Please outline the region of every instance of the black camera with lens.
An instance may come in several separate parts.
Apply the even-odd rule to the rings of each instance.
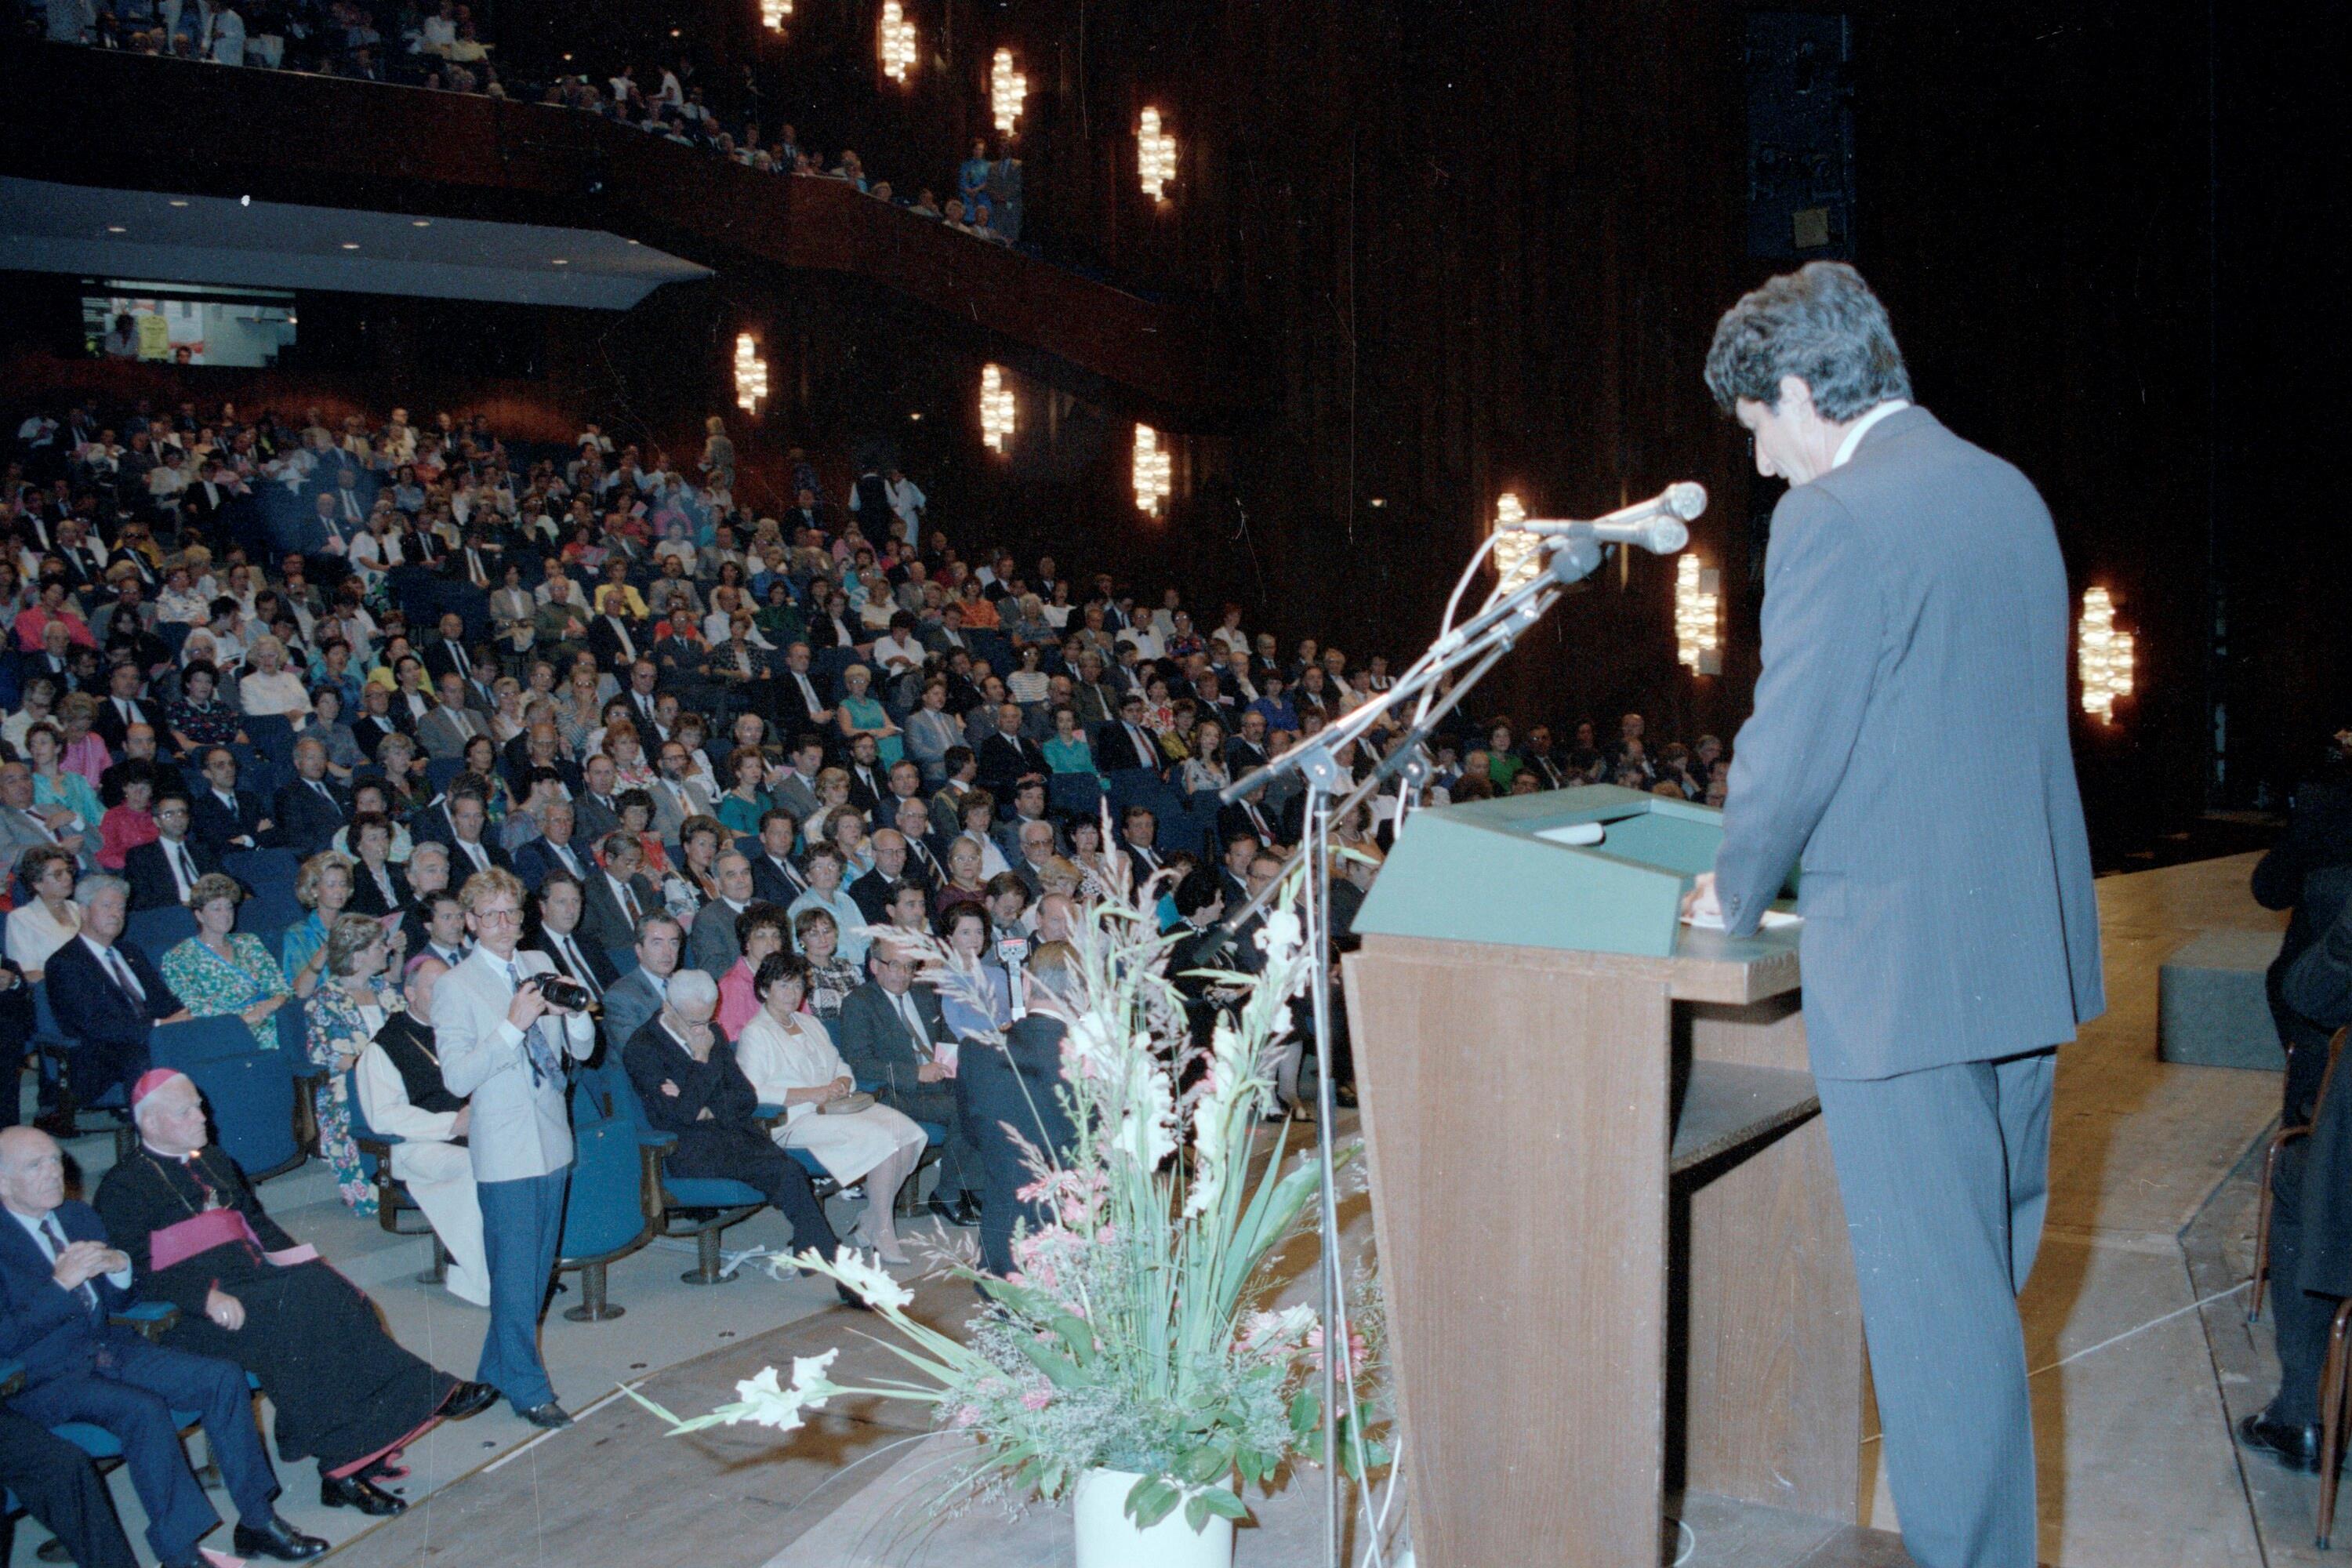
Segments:
[[[593,1005],[594,995],[586,985],[575,980],[551,973],[534,977],[542,996],[551,1006],[572,1010],[585,1010]]]

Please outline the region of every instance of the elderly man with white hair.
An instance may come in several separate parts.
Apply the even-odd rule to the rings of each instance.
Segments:
[[[664,1167],[678,1178],[718,1177],[740,1181],[759,1190],[791,1224],[794,1246],[830,1259],[840,1246],[803,1167],[775,1145],[755,1119],[759,1100],[735,1058],[734,1048],[712,1021],[718,1000],[718,984],[702,971],[680,968],[667,979],[663,1008],[627,1041],[622,1059],[651,1127],[678,1139]],[[846,1289],[840,1292],[845,1302],[859,1304]]]
[[[299,1533],[274,1512],[279,1487],[257,1433],[244,1375],[229,1363],[148,1344],[107,1317],[130,1300],[132,1260],[108,1242],[99,1216],[82,1203],[67,1198],[60,1150],[55,1141],[36,1129],[0,1130],[0,1206],[11,1223],[0,1222],[0,1352],[23,1362],[26,1384],[9,1407],[47,1426],[83,1421],[116,1437],[148,1520],[148,1539],[163,1568],[190,1568],[205,1560],[233,1561],[195,1545],[222,1521],[188,1467],[173,1410],[197,1412],[241,1520],[233,1535],[236,1552],[299,1562],[324,1554],[328,1542]]]
[[[465,1142],[471,1121],[470,1106],[446,1088],[436,1052],[433,1005],[437,984],[452,966],[428,953],[409,963],[403,991],[406,1010],[389,1015],[356,1063],[353,1080],[362,1111],[373,1131],[402,1140],[390,1151],[391,1173],[402,1182],[448,1253],[446,1286],[453,1295],[476,1306],[490,1305],[489,1281],[474,1171]]]

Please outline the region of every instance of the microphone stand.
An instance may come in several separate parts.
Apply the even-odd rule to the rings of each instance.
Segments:
[[[1438,723],[1557,601],[1565,586],[1597,570],[1602,556],[1589,534],[1569,536],[1530,581],[1496,596],[1467,621],[1440,637],[1389,690],[1221,791],[1219,800],[1232,805],[1273,780],[1296,773],[1307,789],[1302,842],[1280,875],[1226,919],[1235,930],[1267,904],[1293,866],[1304,861],[1301,915],[1306,949],[1314,956],[1310,998],[1317,1061],[1317,1158],[1319,1168],[1319,1312],[1322,1338],[1321,1429],[1326,1510],[1323,1560],[1327,1568],[1343,1568],[1338,1403],[1343,1381],[1352,1405],[1355,1384],[1340,1267],[1332,1127],[1336,1112],[1331,1069],[1332,1013],[1328,847],[1334,793],[1349,776],[1337,753],[1371,730],[1383,714],[1435,688],[1445,676],[1466,668],[1467,674],[1418,713],[1410,731],[1337,808],[1344,816],[1391,777],[1403,776],[1399,821],[1402,826],[1405,794],[1417,798],[1432,772],[1424,746]],[[1369,1545],[1373,1563],[1383,1560],[1376,1525]]]

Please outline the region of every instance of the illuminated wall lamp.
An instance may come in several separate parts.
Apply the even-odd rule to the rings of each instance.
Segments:
[[[1133,483],[1138,510],[1156,517],[1161,514],[1164,503],[1172,489],[1172,467],[1171,452],[1160,446],[1157,431],[1140,423],[1135,426],[1133,462]]]
[[[1515,492],[1504,492],[1497,498],[1495,522],[1496,539],[1492,555],[1500,582],[1500,592],[1508,593],[1531,581],[1543,563],[1539,537],[1517,531],[1517,525],[1525,521],[1528,513]]]
[[[1703,567],[1698,558],[1686,552],[1678,559],[1675,597],[1675,624],[1679,661],[1697,675],[1720,675],[1720,572]]]
[[[793,15],[793,0],[761,0],[761,12],[762,23],[769,30],[780,32],[783,30],[785,19]]]
[[[906,19],[899,0],[884,0],[879,25],[878,48],[882,71],[894,81],[904,82],[916,62],[916,30],[913,23]]]
[[[1023,109],[1027,89],[1026,77],[1015,69],[1013,57],[1010,48],[999,48],[994,53],[990,78],[991,100],[996,131],[1011,133]]]
[[[1176,142],[1172,135],[1163,133],[1160,113],[1156,108],[1145,108],[1140,113],[1138,135],[1138,158],[1140,184],[1144,193],[1156,200],[1165,200],[1166,186],[1176,177]]]
[[[1004,382],[1002,368],[992,363],[982,366],[980,404],[981,424],[985,443],[992,450],[1002,453],[1015,429],[1016,415],[1013,395]]]
[[[2100,585],[2085,589],[2078,627],[2078,667],[2083,710],[2105,722],[2113,722],[2116,699],[2132,694],[2134,689],[2135,637],[2115,628],[2116,602],[2109,590]]]
[[[768,396],[770,388],[767,363],[758,355],[756,342],[750,333],[740,333],[737,340],[733,370],[738,405],[747,413],[755,412],[757,405]]]

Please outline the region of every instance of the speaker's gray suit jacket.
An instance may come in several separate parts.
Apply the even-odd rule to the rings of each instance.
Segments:
[[[2059,1045],[2104,1009],[2097,917],[2067,721],[2070,594],[2050,513],[2024,475],[1913,406],[1886,416],[1864,435],[1848,463],[1784,495],[1772,518],[1755,710],[1737,739],[1716,879],[1728,931],[1746,935],[1799,860],[1804,1012],[1816,1076],[1873,1079],[1964,1061],[1990,1060]]]

